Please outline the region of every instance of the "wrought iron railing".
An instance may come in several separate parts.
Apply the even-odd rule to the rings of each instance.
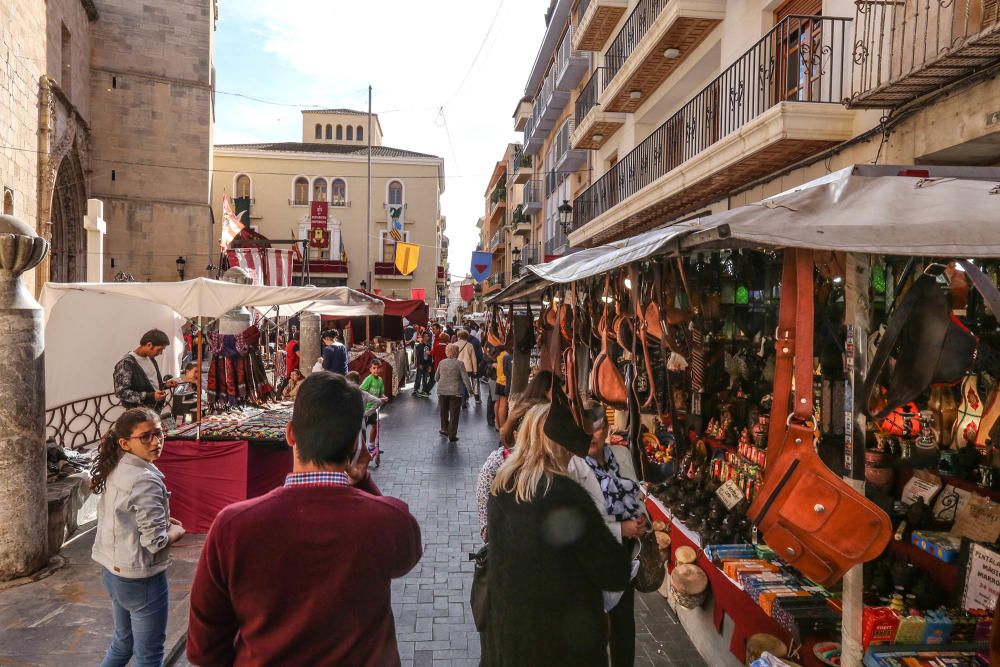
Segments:
[[[556,163],[558,164],[568,151],[572,149],[571,136],[576,126],[575,118],[569,117],[563,123],[560,127],[556,135],[555,143],[556,157]]]
[[[573,40],[575,32],[575,27],[571,24],[567,29],[556,55],[556,60],[554,70],[556,74],[557,78],[561,78],[564,72],[572,59],[585,60],[589,61],[590,53],[573,49]]]
[[[843,97],[844,85],[843,57],[846,47],[846,31],[851,19],[844,18],[791,16],[783,20],[721,74],[596,181],[574,201],[574,230],[581,227],[781,102],[840,103]]]
[[[523,192],[522,201],[525,205],[533,203],[538,204],[542,203],[540,180],[534,179],[528,182],[524,185]]]
[[[575,108],[575,116],[576,124],[580,125],[586,117],[590,110],[598,104],[599,96],[606,86],[609,79],[607,75],[607,68],[600,67],[595,70],[590,78],[581,91],[576,101]]]
[[[489,246],[491,250],[497,248],[501,244],[502,240],[502,230],[497,230],[491,239]]]
[[[590,4],[591,0],[580,0],[577,7],[577,18],[578,22],[585,14]]]
[[[855,42],[853,50],[852,101],[862,99],[867,93],[932,68],[941,69],[920,76],[920,81],[891,97],[899,104],[967,73],[965,68],[974,69],[998,61],[998,44],[993,40],[989,49],[960,53],[965,47],[977,42],[987,34],[1000,30],[1000,3],[996,0],[856,0]],[[941,62],[952,56],[961,56],[952,62]]]
[[[531,157],[524,154],[522,144],[515,144],[511,162],[511,174],[516,177],[520,173],[521,169],[526,167],[530,168],[532,163],[531,161]]]
[[[505,286],[506,282],[505,276],[501,273],[495,273],[487,278],[486,284],[490,286],[497,286],[501,287]]]
[[[544,244],[544,250],[546,256],[557,254],[558,251],[565,246],[568,246],[568,240],[566,235],[563,231],[561,227],[557,226],[553,236],[546,240]]]
[[[46,437],[53,439],[61,446],[76,450],[84,449],[96,444],[110,428],[120,413],[124,410],[115,394],[110,393],[71,402],[46,410]]]
[[[605,54],[605,65],[608,70],[608,81],[610,81],[624,65],[662,10],[669,4],[670,0],[640,0]]]

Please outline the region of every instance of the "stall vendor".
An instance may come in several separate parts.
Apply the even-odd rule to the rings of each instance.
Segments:
[[[193,414],[197,412],[198,386],[198,367],[196,362],[190,362],[185,365],[184,373],[174,394],[172,406],[172,416],[179,421],[187,414]]]
[[[175,387],[178,383],[176,379],[164,379],[155,360],[171,342],[164,331],[153,329],[143,334],[137,348],[124,356],[115,366],[113,374],[115,393],[125,408],[147,407],[159,412],[163,408],[167,394],[166,389]]]

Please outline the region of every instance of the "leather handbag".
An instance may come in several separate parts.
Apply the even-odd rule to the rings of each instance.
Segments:
[[[469,554],[469,559],[474,561],[474,567],[470,597],[470,602],[474,623],[477,631],[481,632],[485,631],[488,625],[488,588],[487,579],[488,545],[484,545],[478,552]]]
[[[595,399],[619,410],[625,410],[627,406],[627,394],[623,375],[609,354],[608,325],[608,305],[606,299],[604,311],[599,328],[602,332],[601,349],[594,362],[590,372],[589,385],[590,393]],[[605,296],[609,293],[609,278],[605,280]]]
[[[504,342],[503,335],[500,328],[500,313],[498,305],[494,305],[492,311],[490,320],[487,326],[487,343],[493,347],[502,347]]]
[[[872,560],[881,554],[893,534],[887,514],[833,473],[820,459],[814,446],[813,399],[813,262],[811,250],[785,249],[776,352],[774,392],[763,487],[751,505],[747,514],[762,533],[766,542],[780,557],[817,583],[828,586],[840,580],[850,567]],[[791,415],[787,414],[790,398],[794,398]],[[793,375],[795,380],[794,396],[792,390]]]
[[[654,532],[650,530],[640,538],[639,566],[637,574],[633,582],[635,589],[643,593],[650,593],[659,589],[665,577],[665,565]]]

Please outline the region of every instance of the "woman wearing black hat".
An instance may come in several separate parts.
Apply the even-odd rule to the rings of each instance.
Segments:
[[[553,403],[534,406],[526,413],[517,437],[517,445],[497,473],[488,507],[487,531],[490,545],[488,571],[488,628],[483,663],[490,666],[606,666],[608,632],[601,590],[622,591],[629,585],[630,559],[607,528],[592,499],[582,487],[567,476],[567,465],[575,450],[585,455],[591,438],[574,424],[563,393],[556,389]]]

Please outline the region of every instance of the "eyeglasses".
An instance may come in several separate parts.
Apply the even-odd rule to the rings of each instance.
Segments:
[[[161,429],[155,429],[139,435],[128,438],[126,439],[138,439],[143,445],[150,445],[155,437],[158,442],[163,442],[164,438],[164,431]]]

